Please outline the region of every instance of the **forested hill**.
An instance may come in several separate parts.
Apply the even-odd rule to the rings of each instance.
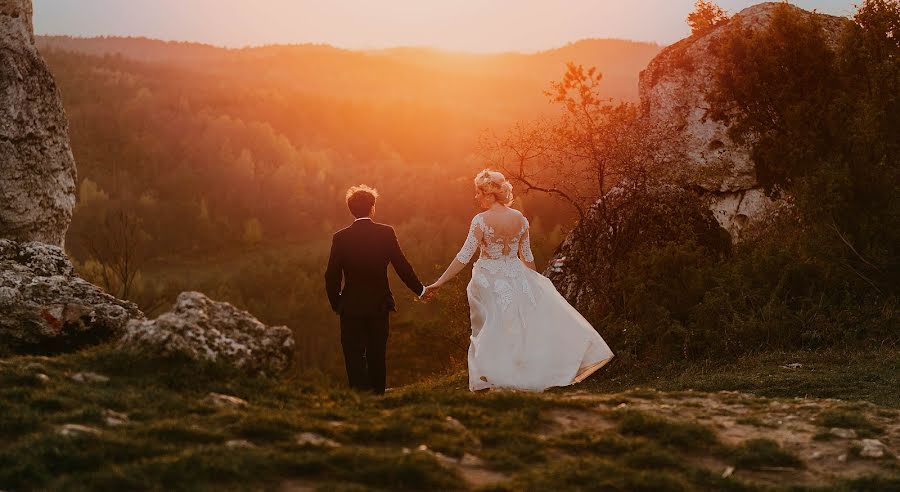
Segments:
[[[495,103],[509,109],[527,112],[545,106],[543,100],[534,97],[545,90],[549,81],[558,79],[566,62],[573,61],[598,68],[604,73],[607,95],[620,99],[636,99],[639,73],[662,48],[657,44],[613,39],[591,39],[575,42],[559,48],[535,53],[470,54],[446,52],[425,48],[398,48],[369,51],[352,51],[325,45],[285,45],[230,49],[195,43],[159,41],[145,38],[117,37],[77,38],[65,36],[38,36],[37,43],[41,51],[60,50],[95,55],[119,55],[136,60],[187,65],[208,72],[232,73],[237,69],[245,69],[247,74],[263,83],[269,81],[325,95],[344,96],[361,88],[372,97],[396,96],[411,99],[434,96],[429,89],[441,89],[441,100],[451,104],[469,103],[483,105],[496,97],[498,88],[505,92]]]

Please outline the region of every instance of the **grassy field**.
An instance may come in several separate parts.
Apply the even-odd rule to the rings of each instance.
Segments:
[[[384,399],[354,394],[315,374],[295,374],[278,380],[248,377],[214,365],[135,359],[105,347],[56,358],[22,357],[0,359],[0,489],[11,492],[26,490],[281,490],[285,491],[444,490],[518,491],[523,490],[672,491],[709,490],[900,490],[900,469],[892,452],[900,450],[898,352],[772,354],[744,360],[729,368],[687,367],[669,370],[666,377],[618,375],[614,367],[585,384],[543,394],[504,392],[469,394],[462,374],[392,390]],[[878,439],[888,448],[881,458],[869,458],[860,444],[864,438]]]

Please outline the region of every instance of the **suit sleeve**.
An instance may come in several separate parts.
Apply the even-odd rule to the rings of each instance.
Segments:
[[[332,239],[332,244],[328,264],[325,275],[325,282],[326,290],[331,307],[334,312],[338,313],[340,304],[343,273],[343,269],[340,254],[336,245],[337,242],[336,237]]]
[[[398,275],[407,286],[411,290],[418,296],[423,293],[424,287],[416,275],[412,267],[403,253],[395,232],[392,228],[390,231],[390,261]]]

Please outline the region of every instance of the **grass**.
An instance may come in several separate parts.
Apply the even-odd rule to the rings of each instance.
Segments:
[[[829,409],[820,413],[817,423],[822,427],[831,428],[835,427],[840,428],[852,429],[856,431],[858,436],[863,438],[874,437],[882,433],[883,429],[870,421],[863,415],[857,412],[851,410],[835,409]]]
[[[376,398],[351,392],[314,373],[290,375],[282,379],[250,377],[223,367],[176,360],[159,361],[137,358],[103,347],[53,358],[23,357],[0,359],[0,490],[275,490],[287,479],[312,484],[320,490],[347,491],[386,490],[467,490],[461,470],[444,462],[467,454],[479,457],[486,468],[507,478],[483,490],[575,490],[630,491],[757,490],[756,486],[699,467],[693,459],[729,460],[740,467],[797,467],[796,459],[769,440],[752,440],[732,449],[720,443],[711,428],[684,420],[666,419],[644,412],[568,398],[566,390],[539,394],[508,392],[469,394],[460,375],[428,380]],[[605,431],[577,430],[553,432],[548,410],[566,409],[601,416],[614,428]],[[875,431],[867,420],[854,419],[850,405],[846,414],[822,412],[819,422]],[[611,397],[611,401],[641,401],[653,406],[664,394],[648,389],[640,389]],[[862,490],[873,482],[887,490],[897,483],[883,478],[862,478],[821,490]],[[206,398],[211,391],[246,399],[247,406],[218,407]],[[107,383],[77,383],[70,376],[87,370],[111,377]],[[296,435],[311,432],[339,445],[333,447],[297,443]],[[98,432],[65,436],[58,432],[65,423],[90,426]],[[110,411],[127,415],[127,424],[108,426],[105,420]],[[249,447],[228,446],[234,440],[250,441]],[[49,376],[46,382],[36,377],[37,372]]]
[[[618,431],[624,435],[644,437],[655,441],[665,446],[669,446],[688,451],[700,451],[718,443],[715,434],[707,427],[699,424],[686,422],[675,422],[651,416],[635,410],[624,410],[615,413],[615,417],[618,421]]]
[[[759,418],[755,416],[750,416],[746,417],[743,417],[736,419],[736,423],[744,425],[750,425],[756,427],[773,427],[773,425],[765,422]]]
[[[833,398],[851,401],[867,401],[883,406],[900,408],[900,350],[894,347],[883,347],[875,349],[832,349],[816,351],[770,352],[739,358],[729,363],[717,362],[687,364],[674,362],[667,367],[637,368],[623,366],[614,359],[604,377],[591,378],[582,388],[594,392],[621,392],[637,386],[669,391],[692,389],[700,391],[734,390],[766,397],[800,397]],[[790,363],[801,363],[799,370],[781,367]]]
[[[515,478],[511,483],[501,486],[483,489],[496,492],[565,490],[570,491],[637,492],[679,492],[695,489],[682,478],[669,472],[653,470],[639,471],[623,468],[605,460],[591,459],[566,459],[552,462],[530,470]]]
[[[563,434],[550,441],[549,444],[560,450],[573,455],[580,454],[590,454],[604,456],[617,456],[629,452],[633,447],[632,443],[628,440],[614,434],[600,434],[583,431],[576,431]]]
[[[803,462],[796,456],[782,449],[778,443],[769,439],[762,438],[758,439],[753,439],[743,442],[732,451],[732,461],[735,466],[741,468],[758,469],[770,467],[777,468],[803,468]]]

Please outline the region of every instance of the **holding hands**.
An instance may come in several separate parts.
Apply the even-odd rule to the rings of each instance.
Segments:
[[[432,299],[438,290],[447,282],[457,275],[466,265],[457,259],[454,259],[439,279],[432,284],[426,287],[420,297],[422,301],[427,302]]]
[[[425,287],[422,294],[419,298],[424,302],[428,302],[434,297],[441,286],[437,282]]]

